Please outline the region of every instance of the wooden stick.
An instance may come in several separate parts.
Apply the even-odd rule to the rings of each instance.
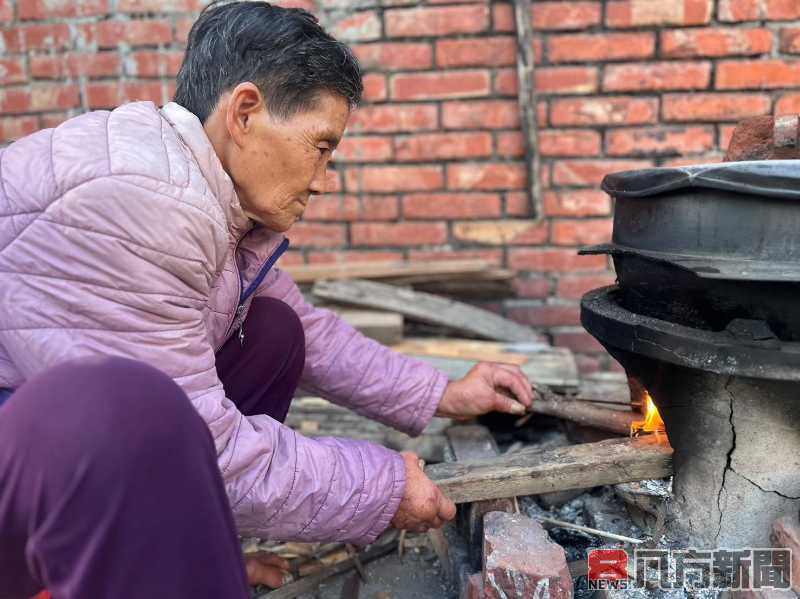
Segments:
[[[535,518],[541,522],[555,527],[564,528],[575,530],[601,537],[635,544],[639,544],[644,542],[643,540],[600,530],[563,521],[545,517],[541,517],[535,516]]]
[[[580,488],[584,488],[670,476],[672,472],[672,449],[662,435],[649,435],[645,437],[614,439],[547,450],[530,449],[485,460],[436,464],[426,467],[426,473],[454,502],[459,503]]]
[[[526,152],[526,163],[528,167],[528,184],[530,191],[531,210],[533,218],[538,219],[543,218],[542,197],[540,186],[540,159],[537,135],[537,101],[534,82],[534,62],[533,37],[531,22],[531,0],[514,0],[517,40],[517,56],[518,98],[521,125]]]
[[[540,399],[534,400],[530,411],[536,414],[548,415],[572,421],[583,425],[624,435],[630,435],[632,423],[642,419],[640,414],[597,407],[588,402],[577,401],[570,399],[555,399],[556,394],[550,393],[547,399]]]
[[[278,589],[256,595],[253,599],[293,599],[301,594],[313,592],[321,582],[336,575],[347,571],[354,567],[354,559],[350,558],[317,573],[288,584]],[[385,534],[367,549],[359,554],[360,559],[363,564],[381,557],[393,551],[397,546],[397,531],[393,530]]]

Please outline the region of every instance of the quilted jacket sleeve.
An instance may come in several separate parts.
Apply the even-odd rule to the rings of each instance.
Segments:
[[[388,526],[404,493],[405,473],[400,455],[372,444],[328,438],[310,441],[266,416],[244,417],[226,396],[216,373],[214,351],[208,342],[202,317],[208,290],[222,261],[228,238],[222,214],[213,197],[196,197],[200,194],[147,177],[126,175],[95,178],[62,192],[42,211],[22,213],[13,224],[17,235],[0,249],[0,303],[4,308],[0,342],[24,379],[61,361],[100,355],[125,356],[159,367],[181,385],[210,428],[232,508],[241,533],[275,539],[371,541]]]
[[[301,319],[306,337],[306,363],[300,384],[303,388],[364,415],[413,435],[419,434],[429,422],[439,404],[448,381],[445,375],[424,362],[399,354],[360,333],[328,310],[317,308],[306,302],[290,276],[279,269],[273,269],[259,289],[259,294],[278,298],[292,306]]]

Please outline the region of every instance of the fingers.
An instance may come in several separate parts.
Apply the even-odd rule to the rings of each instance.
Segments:
[[[265,585],[271,588],[278,588],[283,585],[287,578],[289,566],[288,562],[277,556],[269,554],[257,554],[245,557],[245,563],[248,582],[252,585],[261,584]]]
[[[496,398],[496,409],[514,414],[521,414],[525,412],[525,407],[531,405],[532,401],[532,391],[530,385],[523,382],[520,377],[525,376],[502,368],[497,368],[493,374],[495,388],[500,387],[509,390],[517,400],[517,402],[501,393],[497,393]]]
[[[438,517],[444,521],[449,521],[454,519],[456,514],[456,507],[453,501],[445,495],[439,490],[440,500],[439,504]]]
[[[518,366],[504,364],[500,364],[501,369],[511,374],[519,382],[514,393],[517,398],[526,406],[530,406],[533,400],[534,396],[533,386],[531,382]],[[522,394],[521,396],[517,393],[517,389]]]

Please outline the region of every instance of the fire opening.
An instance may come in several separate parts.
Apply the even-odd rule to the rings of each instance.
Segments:
[[[637,436],[643,433],[650,433],[665,432],[665,425],[660,415],[656,406],[648,392],[644,390],[643,399],[645,410],[645,416],[644,420],[636,421],[631,424],[631,436]]]

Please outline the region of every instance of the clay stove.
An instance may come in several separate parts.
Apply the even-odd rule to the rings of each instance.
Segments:
[[[797,513],[800,508],[800,160],[770,160],[625,172],[607,176],[602,187],[616,199],[612,242],[585,251],[612,255],[619,284],[587,293],[582,300],[582,323],[650,394],[664,421],[675,456],[670,531],[679,539],[701,548],[769,547],[770,524],[778,517]]]

